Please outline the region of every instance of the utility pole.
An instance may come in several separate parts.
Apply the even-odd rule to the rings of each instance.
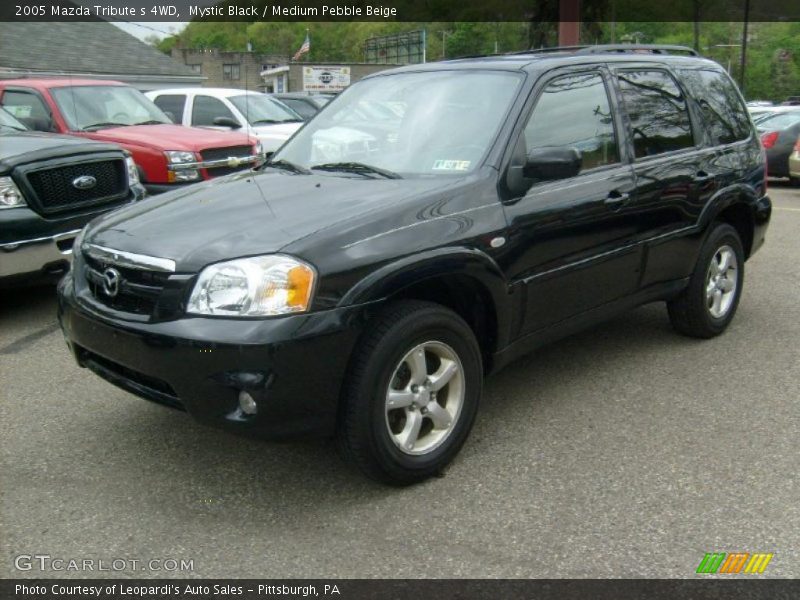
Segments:
[[[745,0],[744,9],[743,31],[742,36],[742,46],[740,62],[740,79],[739,86],[742,93],[744,96],[745,90],[746,55],[747,49],[748,28],[749,18],[749,12],[750,0]]]

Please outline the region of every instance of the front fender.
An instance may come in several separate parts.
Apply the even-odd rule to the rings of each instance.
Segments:
[[[492,303],[496,318],[498,347],[502,347],[508,340],[512,310],[512,298],[508,283],[502,271],[492,257],[477,249],[465,247],[452,247],[429,250],[423,253],[405,257],[384,265],[367,275],[351,287],[340,300],[339,306],[368,303],[383,300],[425,280],[456,276],[467,277],[477,284]]]

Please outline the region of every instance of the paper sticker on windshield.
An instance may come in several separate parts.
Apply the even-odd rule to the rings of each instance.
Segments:
[[[436,160],[433,165],[432,170],[465,171],[469,170],[471,161],[465,160]]]

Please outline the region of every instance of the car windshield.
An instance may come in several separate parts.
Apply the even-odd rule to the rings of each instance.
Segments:
[[[94,130],[118,126],[171,123],[170,119],[151,101],[136,89],[126,86],[72,86],[55,88],[51,92],[62,114],[72,130]]]
[[[25,131],[29,129],[26,126],[4,109],[0,109],[0,129],[4,131]]]
[[[290,122],[298,122],[302,121],[302,117],[286,105],[268,96],[261,94],[244,94],[228,98],[240,112],[240,113],[246,117],[251,125]]]
[[[800,110],[790,112],[773,114],[766,118],[758,121],[758,125],[759,129],[781,130],[791,127],[800,121]]]
[[[353,85],[335,99],[276,153],[274,159],[308,169],[320,167],[330,171],[358,168],[360,173],[369,174],[364,167],[405,176],[461,175],[477,168],[492,144],[522,81],[521,74],[503,71],[437,71],[404,73],[369,78]]]

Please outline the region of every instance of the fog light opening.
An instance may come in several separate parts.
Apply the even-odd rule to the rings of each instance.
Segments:
[[[255,400],[248,392],[243,390],[239,392],[239,405],[242,412],[249,415],[253,415],[257,413],[258,407]]]

